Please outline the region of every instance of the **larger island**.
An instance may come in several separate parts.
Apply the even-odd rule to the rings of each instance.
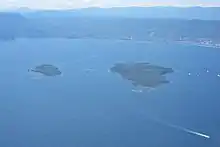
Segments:
[[[111,72],[116,73],[120,75],[125,79],[131,81],[134,86],[139,86],[149,88],[155,88],[160,85],[169,83],[169,80],[166,79],[165,75],[171,73],[175,72],[174,71],[172,68],[168,68],[156,65],[151,64],[146,62],[128,63],[124,62],[126,63],[117,63],[112,67],[110,69]]]

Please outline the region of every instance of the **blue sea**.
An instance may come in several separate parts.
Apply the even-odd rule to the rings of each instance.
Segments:
[[[55,39],[20,39],[10,42],[0,42],[0,147],[216,147],[220,146],[220,119],[219,115],[220,109],[220,50],[218,49],[185,45],[166,43],[149,43],[130,41],[102,40],[88,39],[81,40]],[[150,90],[146,89],[139,93],[133,92],[132,89],[136,88],[131,83],[117,74],[109,72],[109,69],[119,62],[148,62],[152,64],[174,69],[174,73],[168,74],[169,84],[164,84]],[[62,76],[52,77],[48,77],[33,73],[28,72],[29,69],[42,64],[51,64],[57,66],[62,72]],[[197,132],[209,136],[209,138],[193,133],[189,131]]]

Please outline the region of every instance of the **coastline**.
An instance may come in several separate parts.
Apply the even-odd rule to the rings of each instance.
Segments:
[[[189,45],[202,47],[213,48],[220,48],[220,46],[216,46],[216,44],[203,44],[190,41],[173,41],[176,43],[185,45]]]

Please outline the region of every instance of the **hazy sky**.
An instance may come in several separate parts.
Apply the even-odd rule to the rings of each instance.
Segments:
[[[220,0],[0,0],[0,8],[8,8],[21,7],[40,8],[77,8],[95,6],[104,7],[123,6],[150,6],[160,5],[185,6],[190,6],[194,5],[199,6],[220,6]]]

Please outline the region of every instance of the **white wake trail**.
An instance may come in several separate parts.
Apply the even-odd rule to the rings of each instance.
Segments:
[[[211,138],[209,137],[211,136],[198,132],[185,128],[171,124],[165,124],[168,126],[182,131],[195,135],[206,138],[207,139]]]
[[[196,135],[209,139],[211,137],[209,136],[208,135],[197,132],[186,129],[185,130],[186,132]]]

